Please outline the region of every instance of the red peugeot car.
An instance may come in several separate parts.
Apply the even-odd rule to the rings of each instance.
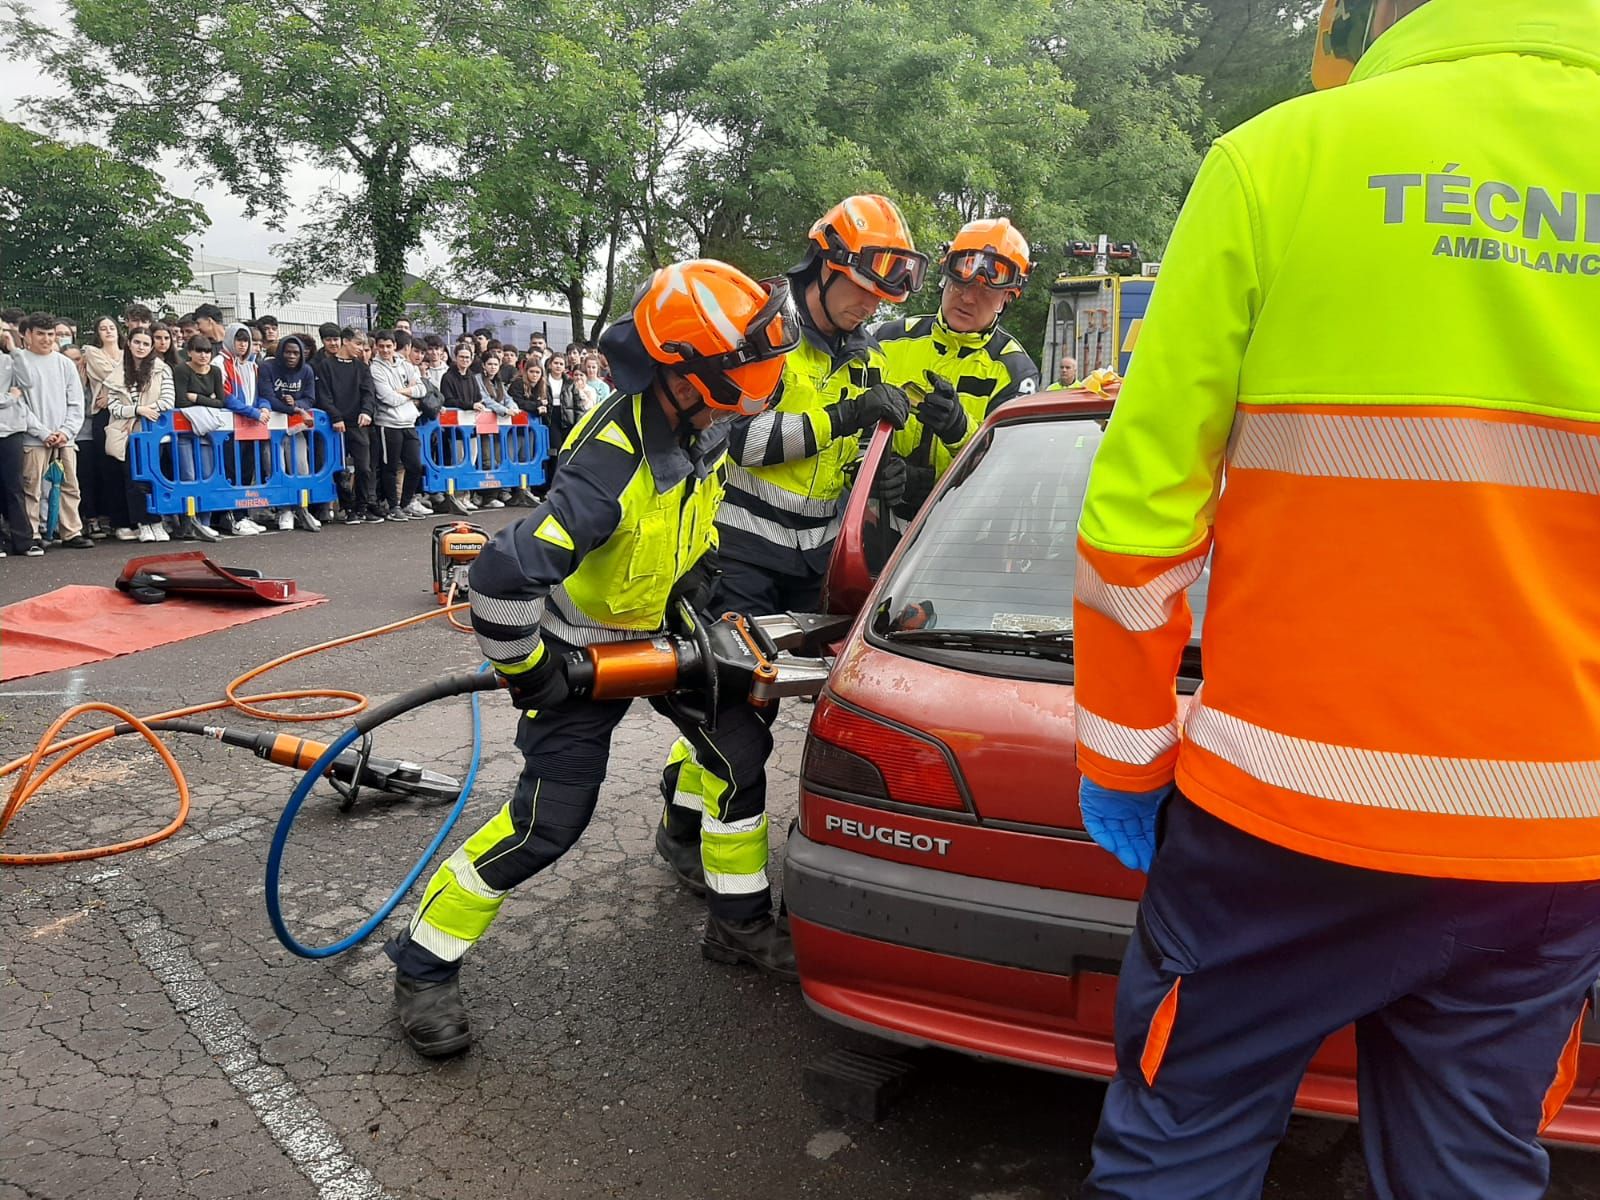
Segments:
[[[803,760],[798,821],[788,840],[784,887],[804,997],[825,1018],[888,1038],[1078,1074],[1108,1078],[1114,1071],[1113,1024],[1116,980],[1144,877],[1123,868],[1084,833],[1076,798],[1071,610],[1079,510],[1111,401],[1083,390],[1040,393],[1010,402],[987,422],[909,524],[880,510],[864,485],[852,494],[827,583],[832,609],[860,612],[814,710]],[[1324,1043],[1300,1088],[1297,1103],[1304,1111],[1349,1116],[1356,1114],[1354,1036],[1348,1028]],[[1591,1011],[1572,1097],[1545,1133],[1551,1141],[1600,1146],[1600,1027]],[[1185,661],[1179,690],[1194,690],[1202,670],[1196,641]],[[880,433],[861,468],[868,482],[885,452]],[[1190,592],[1198,617],[1203,614],[1204,578]]]

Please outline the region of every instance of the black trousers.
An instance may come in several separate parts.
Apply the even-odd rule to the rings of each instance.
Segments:
[[[767,615],[785,611],[803,612],[814,611],[820,599],[821,576],[791,576],[736,559],[722,558],[722,572],[708,609],[711,616],[733,611],[749,615]],[[665,802],[662,819],[668,837],[677,842],[691,844],[701,839],[702,808],[683,802],[691,798],[679,784],[686,764],[674,756],[663,770],[660,787]],[[779,713],[780,701],[774,701],[762,707],[745,709],[770,729]],[[695,764],[703,763],[696,745]]]
[[[383,500],[390,505],[406,506],[415,498],[420,487],[422,472],[420,438],[415,428],[385,428],[381,430],[382,461],[381,478]],[[402,467],[404,471],[403,485],[398,478]]]
[[[105,452],[106,432],[111,420],[109,409],[103,409],[92,417],[92,436],[89,442],[79,442],[79,478],[84,500],[89,506],[83,510],[83,516],[100,516],[116,528],[125,528],[132,524],[127,508],[123,464]]]
[[[20,555],[27,550],[33,538],[33,532],[27,515],[25,491],[23,484],[23,453],[24,433],[18,432],[0,437],[0,501],[9,530],[10,551]]]
[[[128,526],[136,526],[149,523],[159,523],[162,518],[149,510],[149,493],[146,485],[135,480],[132,473],[131,450],[122,461],[112,460],[120,470],[121,476],[120,480]]]
[[[424,979],[446,979],[459,969],[460,955],[486,928],[500,902],[463,887],[455,869],[464,857],[477,877],[472,883],[496,892],[508,891],[558,860],[576,843],[593,816],[607,772],[612,735],[631,701],[576,701],[520,719],[515,742],[525,761],[511,801],[463,845],[434,877],[408,930],[384,947],[402,973]],[[766,802],[765,763],[772,749],[771,733],[755,709],[743,707],[721,713],[713,734],[663,701],[651,700],[652,706],[674,722],[702,759],[730,772],[732,787],[723,800],[721,819],[730,824],[762,817]],[[770,889],[738,895],[709,894],[707,908],[724,920],[745,921],[771,913]],[[419,938],[452,948],[452,958],[419,944]],[[568,648],[548,639],[551,653],[565,653]],[[460,924],[463,908],[475,913]]]
[[[376,426],[361,427],[353,419],[345,422],[343,436],[346,455],[351,465],[349,470],[342,470],[338,477],[341,503],[346,511],[355,513],[374,512],[378,509],[376,474],[374,470],[373,443],[379,443],[379,458],[382,453],[380,433]]]

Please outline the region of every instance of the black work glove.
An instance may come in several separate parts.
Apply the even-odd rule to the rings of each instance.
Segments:
[[[881,464],[872,484],[872,495],[890,506],[899,503],[904,497],[907,484],[908,469],[905,460],[897,456],[888,456]]]
[[[920,420],[940,441],[948,445],[958,443],[967,432],[969,419],[952,384],[946,379],[931,372],[926,373],[930,389],[916,412]]]
[[[930,466],[916,466],[907,464],[905,487],[899,505],[901,509],[908,510],[908,515],[912,515],[919,510],[931,491],[936,479],[934,468]]]
[[[674,585],[669,595],[669,612],[680,601],[684,601],[697,613],[707,612],[715,596],[722,574],[718,552],[714,548],[707,551]]]
[[[870,433],[881,420],[888,420],[895,430],[903,427],[910,411],[909,399],[902,389],[880,383],[858,396],[837,402],[826,409],[834,436],[841,437],[856,433]]]
[[[569,689],[564,658],[547,645],[543,657],[529,670],[512,675],[501,674],[515,707],[521,710],[542,710],[558,706],[569,697]]]

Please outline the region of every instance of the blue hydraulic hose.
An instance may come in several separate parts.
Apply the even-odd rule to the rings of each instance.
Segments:
[[[349,950],[369,937],[401,902],[448,837],[467,804],[479,769],[482,745],[480,691],[471,692],[472,746],[470,763],[458,797],[440,829],[397,888],[377,910],[351,934],[326,946],[313,947],[303,944],[290,933],[283,918],[279,887],[283,852],[298,812],[317,781],[338,756],[373,726],[354,725],[324,751],[320,758],[307,770],[288,801],[273,836],[266,865],[266,906],[269,920],[280,943],[297,956],[314,959],[328,958]],[[489,664],[484,663],[479,672],[489,671]]]

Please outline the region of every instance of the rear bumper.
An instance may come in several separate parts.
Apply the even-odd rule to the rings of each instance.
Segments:
[[[790,911],[800,919],[844,933],[992,965],[1065,976],[1091,971],[1115,975],[1133,931],[1138,905],[1133,901],[1078,894],[982,879],[882,860],[812,841],[795,828],[788,838],[783,891]]]
[[[795,828],[789,834],[784,883],[804,996],[813,1010],[842,1024],[909,1044],[940,1046],[982,1057],[1105,1079],[1115,1072],[1114,1031],[1115,975],[1133,929],[1137,903],[984,880],[883,860],[815,842]],[[1356,1116],[1354,1039],[1346,1028],[1321,1047],[1299,1089],[1296,1106],[1303,1111],[1346,1118]],[[1600,1089],[1583,1079],[1543,1136],[1550,1143],[1600,1149]]]

